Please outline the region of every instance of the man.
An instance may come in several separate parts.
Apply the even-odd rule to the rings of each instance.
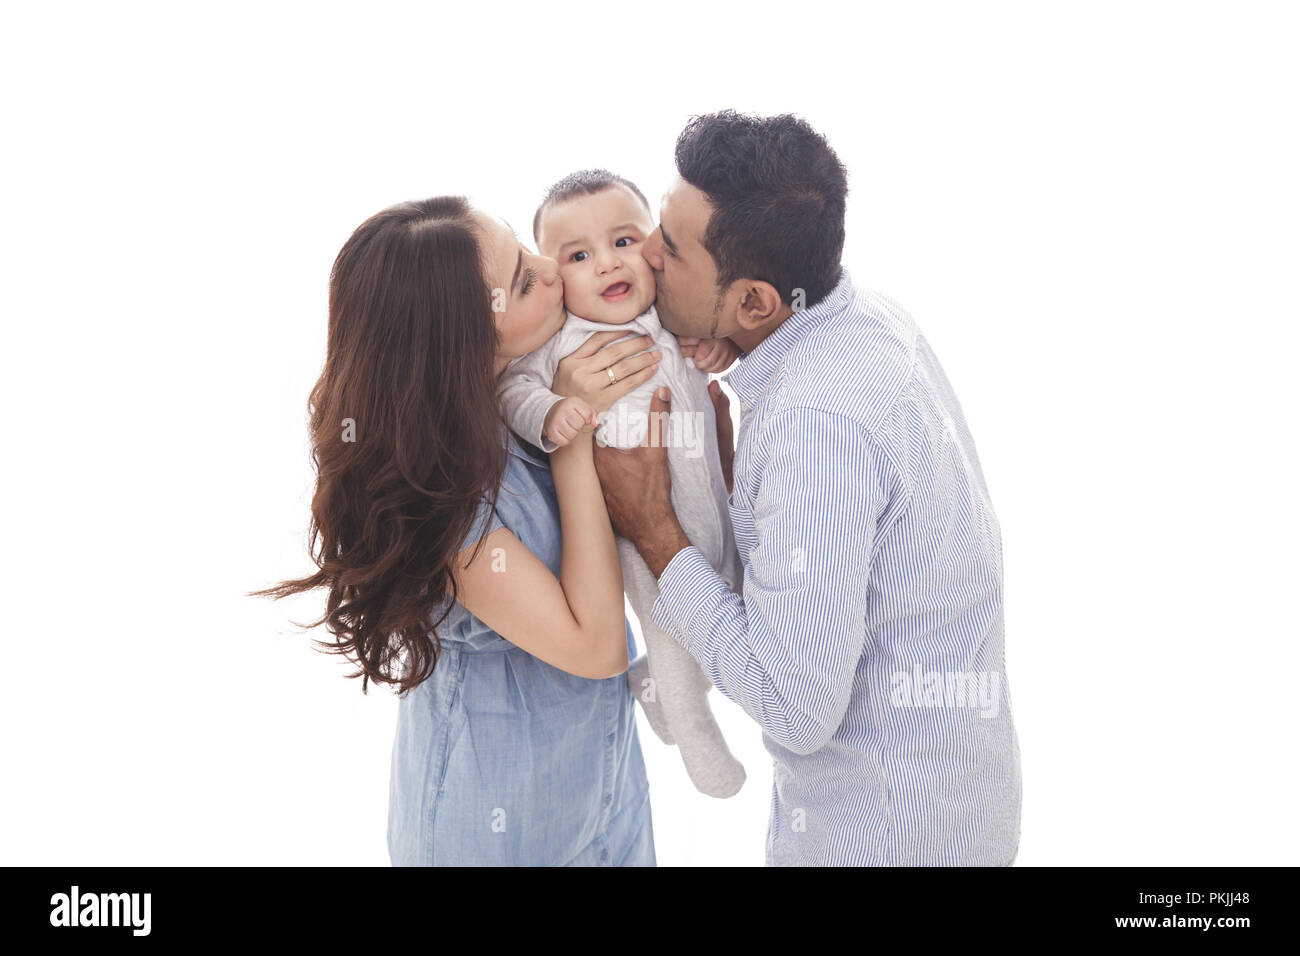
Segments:
[[[741,350],[741,360],[725,378],[743,404],[730,507],[744,571],[742,596],[732,592],[684,535],[672,509],[665,450],[654,445],[626,451],[597,446],[596,461],[612,522],[637,547],[659,582],[653,618],[694,656],[715,685],[760,724],[775,767],[766,856],[769,865],[1010,865],[1018,849],[1021,799],[1020,759],[1004,671],[1001,534],[963,412],[934,354],[908,314],[886,296],[855,286],[841,264],[847,184],[844,168],[823,138],[793,115],[757,119],[728,111],[693,119],[676,144],[677,176],[661,203],[659,228],[644,242],[643,255],[656,272],[660,321],[680,337],[729,337]],[[670,411],[671,396],[652,402],[651,415]]]

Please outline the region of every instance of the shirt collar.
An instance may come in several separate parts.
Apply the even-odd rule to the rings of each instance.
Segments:
[[[815,305],[795,311],[750,352],[746,354],[732,370],[722,378],[736,393],[745,405],[752,408],[758,403],[769,381],[785,356],[796,343],[815,326],[842,311],[847,305],[854,291],[848,269],[841,265],[840,278],[832,290]]]

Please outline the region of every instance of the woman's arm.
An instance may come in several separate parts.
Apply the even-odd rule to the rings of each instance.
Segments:
[[[593,433],[589,429],[550,456],[560,514],[563,546],[559,579],[508,529],[498,528],[486,537],[476,559],[453,570],[460,603],[498,634],[552,666],[585,678],[602,679],[622,674],[628,667],[621,566],[592,457]],[[470,561],[474,544],[459,552],[461,561]]]
[[[460,603],[501,636],[549,664],[579,676],[598,679],[623,674],[628,667],[621,566],[593,459],[594,428],[588,427],[569,444],[549,454],[561,518],[562,554],[559,578],[506,528],[498,528],[486,537],[475,561],[473,544],[460,552],[463,565],[453,569]],[[622,330],[595,333],[558,364],[552,388],[554,394],[581,397],[599,413],[656,374],[660,354],[648,336],[638,336],[610,345],[629,334]],[[604,369],[613,367],[614,379]]]
[[[610,675],[625,672],[628,663],[627,656],[622,576],[619,556],[593,459],[593,431],[585,428],[570,444],[550,455],[561,519],[562,551],[560,582],[575,620],[585,629],[615,636],[611,649],[617,664]]]

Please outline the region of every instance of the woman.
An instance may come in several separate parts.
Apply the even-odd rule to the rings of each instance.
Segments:
[[[358,663],[363,680],[395,684],[402,693],[391,764],[388,845],[393,865],[655,865],[646,777],[625,672],[635,647],[624,613],[620,564],[592,459],[592,430],[548,457],[505,429],[495,401],[495,381],[508,362],[545,342],[564,323],[563,290],[555,261],[524,249],[510,228],[454,196],[393,205],[362,224],[341,249],[331,275],[327,359],[311,399],[313,451],[318,477],[312,508],[313,575],[270,590],[277,595],[327,588],[325,623],[336,641],[321,645]],[[580,395],[599,413],[653,375],[658,355],[647,336],[609,345],[624,332],[597,333],[562,363],[552,386],[557,394]]]

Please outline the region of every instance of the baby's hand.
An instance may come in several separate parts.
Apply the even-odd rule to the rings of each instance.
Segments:
[[[679,344],[682,348],[683,354],[692,356],[695,368],[706,372],[715,373],[724,371],[731,366],[740,353],[740,349],[728,338],[711,338],[701,339],[679,338]],[[692,349],[687,352],[687,343],[691,343]]]
[[[585,401],[577,397],[567,397],[554,404],[545,416],[543,432],[546,438],[558,446],[562,447],[567,445],[582,431],[588,426],[594,427],[598,424],[595,412]]]

